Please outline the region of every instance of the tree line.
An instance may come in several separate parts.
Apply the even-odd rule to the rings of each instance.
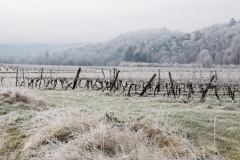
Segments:
[[[210,66],[213,64],[233,64],[240,65],[240,22],[232,18],[228,23],[222,24],[218,24],[199,30],[190,33],[186,33],[178,31],[171,31],[165,28],[161,29],[144,30],[123,34],[107,42],[97,43],[91,43],[72,47],[55,51],[47,51],[44,53],[34,54],[26,56],[10,57],[0,59],[1,63],[19,63],[40,64],[63,65],[119,65],[122,61],[133,62],[141,62],[165,64],[192,64],[199,63],[206,67]]]

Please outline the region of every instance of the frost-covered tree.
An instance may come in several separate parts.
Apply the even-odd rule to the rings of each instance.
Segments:
[[[224,57],[224,62],[227,64],[235,64],[239,65],[240,63],[240,35],[239,35],[235,37],[232,42],[231,46],[227,49],[226,49]]]
[[[179,64],[194,63],[198,62],[207,66],[210,64],[239,64],[240,27],[240,23],[233,19],[231,21],[225,24],[217,24],[191,33],[175,32],[165,29],[159,29],[145,30],[123,34],[107,42],[82,44],[65,49],[54,51],[49,51],[49,54],[44,55],[44,51],[41,55],[37,54],[27,58],[23,57],[5,57],[0,60],[0,62],[13,63],[57,64],[80,65],[118,65],[121,61],[140,62],[168,63],[172,64],[177,63]]]
[[[213,61],[210,55],[210,54],[209,50],[205,49],[204,49],[198,54],[197,61],[200,65],[201,63],[203,67],[210,67],[213,63]]]
[[[229,23],[230,26],[232,26],[236,24],[238,22],[233,18],[232,18]]]

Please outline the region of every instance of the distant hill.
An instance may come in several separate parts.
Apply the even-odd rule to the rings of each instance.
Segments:
[[[35,53],[40,53],[48,51],[46,50],[51,50],[59,47],[62,45],[46,44],[0,44],[0,55],[3,56],[13,56],[20,55],[22,54],[27,55]]]
[[[0,44],[0,63],[30,63],[34,61],[34,62],[38,64],[39,62],[36,60],[40,57],[42,57],[49,53],[49,51],[55,51],[61,49],[61,50],[65,47],[70,47],[70,45],[62,44]]]
[[[115,38],[107,42],[83,44],[56,51],[52,51],[48,54],[42,55],[42,58],[34,57],[28,62],[40,64],[46,63],[51,64],[78,65],[118,65],[123,62],[141,62],[167,64],[192,64],[199,63],[205,66],[208,66],[212,64],[240,64],[240,22],[231,19],[227,24],[218,24],[190,33],[186,33],[178,31],[173,32],[167,29],[160,29],[142,30],[140,31],[122,34]]]

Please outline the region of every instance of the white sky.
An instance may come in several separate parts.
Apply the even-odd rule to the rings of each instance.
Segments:
[[[161,28],[166,27],[172,30],[179,30],[189,32],[216,23],[223,23],[228,22],[232,16],[238,21],[240,17],[240,0],[0,0],[0,43],[68,43],[91,42],[107,40],[121,33],[142,29],[155,28]]]

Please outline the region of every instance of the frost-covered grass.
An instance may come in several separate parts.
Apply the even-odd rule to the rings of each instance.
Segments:
[[[20,108],[21,107],[27,109],[43,110],[48,108],[48,106],[45,101],[31,95],[26,90],[14,89],[2,89],[4,90],[0,90],[0,102],[2,105],[6,105],[10,108],[16,107]]]
[[[197,151],[188,141],[163,125],[159,123],[140,117],[136,119],[127,121],[119,120],[111,113],[103,115],[93,114],[83,111],[77,107],[67,107],[65,108],[55,108],[43,111],[37,111],[31,110],[18,113],[16,112],[8,116],[15,116],[10,119],[6,118],[2,124],[6,129],[2,131],[4,139],[0,154],[2,159],[72,159],[127,159],[170,159],[174,158],[183,159],[190,159],[198,156],[202,156],[202,153]]]
[[[49,107],[45,109],[39,110],[30,108],[14,107],[10,110],[5,109],[15,104],[1,103],[0,110],[7,110],[0,117],[0,155],[2,159],[9,157],[21,159],[66,159],[70,158],[89,159],[157,159],[170,159],[174,158],[185,159],[193,159],[197,158],[206,159],[240,159],[240,117],[239,104],[223,101],[219,102],[208,99],[206,103],[193,102],[188,104],[182,103],[181,100],[174,100],[170,98],[152,97],[127,97],[120,94],[107,94],[97,91],[75,90],[77,91],[30,90],[28,95],[35,95],[34,99],[43,98]],[[115,117],[110,120],[106,120],[106,113]]]
[[[34,124],[30,126],[36,125],[36,121],[40,125],[37,130],[30,133],[28,137],[21,153],[21,157],[28,159],[30,157],[33,159],[69,159],[73,158],[78,159],[159,159],[160,156],[163,159],[170,159],[176,157],[180,159],[189,159],[195,156],[194,152],[195,152],[194,148],[184,139],[173,133],[162,125],[142,119],[125,122],[118,120],[114,116],[113,118],[102,115],[92,115],[75,108],[74,107],[61,109],[58,108],[40,113],[41,120],[38,118],[32,118],[29,122]],[[40,123],[47,123],[44,126]]]

